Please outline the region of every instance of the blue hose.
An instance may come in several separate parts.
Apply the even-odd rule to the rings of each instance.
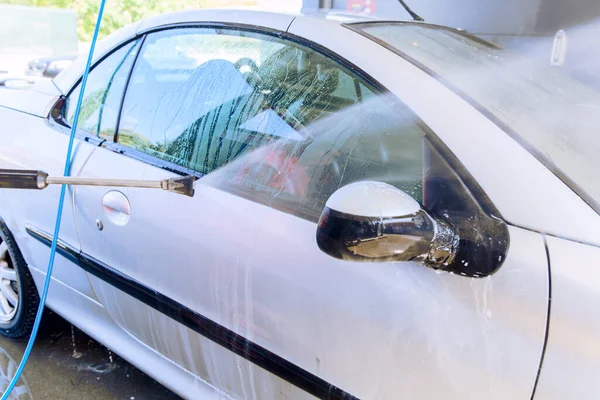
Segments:
[[[66,185],[62,185],[59,201],[54,233],[51,247],[48,267],[43,289],[40,296],[40,301],[32,331],[23,356],[13,378],[2,396],[1,400],[7,400],[20,377],[27,362],[36,338],[44,309],[54,263],[62,215],[66,189]],[[91,68],[92,59],[98,35],[106,0],[100,0],[100,6],[93,36],[88,56],[85,70],[83,75],[73,123],[71,129],[70,137],[65,161],[64,176],[68,176],[70,172],[72,151],[80,112],[88,76]]]

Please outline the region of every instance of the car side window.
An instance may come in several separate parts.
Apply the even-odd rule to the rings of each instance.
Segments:
[[[263,111],[268,96],[260,89],[258,68],[271,56],[286,46],[274,41],[267,41],[236,31],[223,32],[215,29],[173,29],[148,35],[135,66],[126,95],[119,129],[118,140],[121,144],[205,174],[232,160],[244,151],[249,150],[251,139],[248,134],[254,134],[257,140],[266,139],[259,127],[253,131],[247,123]],[[272,125],[269,130],[277,130]]]
[[[412,113],[392,96],[381,95],[363,78],[320,52],[293,42],[267,35],[230,29],[178,28],[149,34],[135,65],[125,97],[118,135],[118,143],[206,175],[201,181],[244,197],[312,219],[317,219],[326,200],[338,187],[357,180],[374,179],[394,184],[420,200],[422,195],[422,131]]]
[[[91,70],[87,81],[78,122],[78,129],[91,135],[100,137],[109,141],[113,141],[124,89],[130,71],[134,61],[138,46],[138,42],[132,42],[117,50],[99,63]],[[69,94],[64,113],[64,117],[69,125],[73,124],[76,107],[80,91],[81,82]]]

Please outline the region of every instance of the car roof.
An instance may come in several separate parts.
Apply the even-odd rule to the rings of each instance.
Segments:
[[[216,21],[227,23],[233,23],[247,25],[254,25],[284,31],[286,31],[293,20],[297,18],[309,18],[333,24],[337,24],[357,22],[375,21],[383,19],[364,13],[359,13],[317,10],[313,9],[300,13],[291,13],[275,12],[244,8],[212,8],[208,9],[187,10],[163,14],[143,20],[140,24],[138,29],[138,33],[158,28],[165,25],[189,22]]]
[[[326,11],[322,10],[314,10],[306,12],[299,15],[309,18],[320,19],[328,20],[332,22],[341,23],[365,22],[370,21],[383,21],[384,19],[376,15],[357,12],[341,11],[330,10]],[[385,20],[390,20],[390,18],[386,18]]]

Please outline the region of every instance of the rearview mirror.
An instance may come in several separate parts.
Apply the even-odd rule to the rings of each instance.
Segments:
[[[329,198],[319,220],[317,231],[317,244],[322,251],[335,258],[354,261],[419,261],[432,268],[442,269],[452,263],[458,250],[459,236],[450,222],[430,216],[414,199],[404,192],[388,184],[370,181],[363,181],[350,184],[339,189]]]

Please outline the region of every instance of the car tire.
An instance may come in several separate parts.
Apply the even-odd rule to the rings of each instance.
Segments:
[[[2,220],[0,220],[0,286],[0,307],[4,307],[0,310],[0,335],[10,338],[21,338],[28,337],[32,330],[39,303],[39,295],[33,279],[21,252],[18,247],[14,238]],[[2,303],[8,298],[2,291],[7,283],[16,294],[18,301],[14,307],[15,311],[8,314]],[[7,267],[10,275],[3,273]],[[12,277],[16,277],[16,280],[12,281]],[[7,275],[11,279],[6,279]]]

